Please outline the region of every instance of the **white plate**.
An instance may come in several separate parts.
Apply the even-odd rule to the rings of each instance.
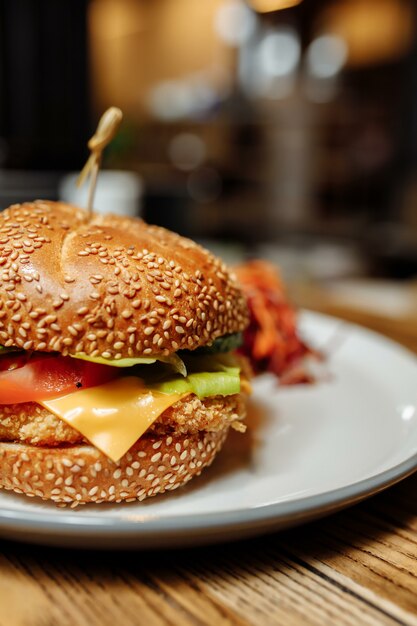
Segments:
[[[417,359],[395,343],[359,327],[317,314],[303,313],[301,320],[304,335],[317,347],[330,349],[329,380],[316,385],[280,389],[270,376],[261,377],[255,381],[248,433],[244,436],[233,432],[215,463],[183,490],[136,504],[87,506],[72,510],[59,508],[5,492],[0,492],[0,536],[52,545],[117,548],[144,548],[188,545],[240,538],[297,524],[337,510],[383,489],[413,472],[417,467]]]

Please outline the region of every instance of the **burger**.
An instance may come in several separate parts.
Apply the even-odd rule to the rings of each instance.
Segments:
[[[208,466],[222,447],[230,427],[244,431],[245,396],[249,389],[246,368],[235,352],[248,321],[247,303],[234,277],[218,258],[190,240],[134,218],[90,214],[70,204],[38,201],[11,206],[0,214],[0,487],[66,505],[141,500],[182,486]]]

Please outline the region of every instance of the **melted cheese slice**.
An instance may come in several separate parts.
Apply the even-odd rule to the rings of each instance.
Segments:
[[[81,433],[84,437],[116,463],[144,433],[163,412],[177,401],[190,394],[165,394],[147,389],[141,380],[135,377],[124,377],[103,385],[78,391],[59,398],[38,402],[43,406]]]

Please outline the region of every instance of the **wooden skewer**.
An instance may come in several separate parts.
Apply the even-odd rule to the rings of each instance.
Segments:
[[[89,175],[90,177],[90,184],[87,205],[87,211],[91,216],[95,192],[100,165],[104,148],[109,144],[116,134],[123,117],[122,111],[116,107],[109,107],[102,116],[100,120],[95,133],[87,143],[91,153],[77,180],[77,186],[81,186]]]

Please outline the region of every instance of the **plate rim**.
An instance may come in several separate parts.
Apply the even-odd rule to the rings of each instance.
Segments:
[[[112,538],[133,536],[146,538],[163,533],[164,538],[176,537],[189,533],[196,534],[208,531],[220,531],[226,535],[231,530],[236,531],[261,526],[265,530],[291,519],[300,520],[342,508],[384,490],[417,471],[417,450],[405,460],[382,471],[344,486],[300,498],[251,507],[244,507],[227,511],[165,515],[132,513],[124,518],[101,516],[99,511],[79,517],[73,508],[52,519],[49,511],[29,511],[0,507],[0,533],[15,532],[15,538],[22,529],[43,535],[53,532],[57,538],[78,535],[81,539],[94,536],[98,538],[112,537]],[[373,339],[402,354],[417,366],[417,356],[405,347],[380,333],[337,317],[303,309],[299,316],[332,323],[339,322],[342,326],[360,333]]]
[[[253,507],[215,513],[205,513],[177,515],[164,517],[148,515],[145,521],[139,514],[133,514],[129,517],[138,519],[116,519],[109,517],[99,519],[99,513],[93,516],[76,517],[73,510],[52,521],[47,512],[32,512],[29,517],[27,512],[8,509],[0,511],[0,530],[9,529],[12,520],[14,530],[26,528],[35,532],[49,532],[53,530],[63,535],[70,530],[76,530],[82,536],[107,536],[123,534],[132,534],[150,535],[166,531],[171,535],[180,534],[191,531],[200,532],[207,530],[222,530],[239,529],[262,523],[270,525],[298,515],[301,519],[313,513],[323,513],[330,507],[335,509],[342,506],[347,506],[367,497],[380,492],[411,475],[417,470],[417,452],[408,459],[393,467],[373,476],[342,487],[337,488],[321,493],[292,500]]]

